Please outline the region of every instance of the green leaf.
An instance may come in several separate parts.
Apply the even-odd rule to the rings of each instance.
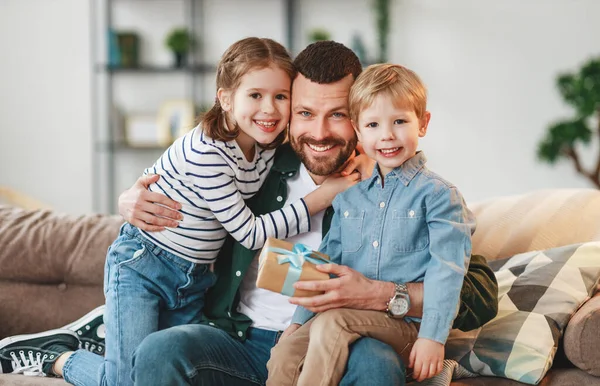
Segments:
[[[588,126],[584,118],[571,121],[564,121],[558,122],[549,127],[545,138],[538,144],[537,155],[540,160],[553,164],[561,158],[565,156],[565,151],[569,148],[575,147],[576,143],[581,143],[586,144],[590,143],[592,135],[592,131]]]

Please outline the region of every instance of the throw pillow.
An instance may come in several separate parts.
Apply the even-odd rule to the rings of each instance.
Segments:
[[[469,371],[482,375],[503,377],[529,384],[538,384],[551,366],[561,336],[570,318],[581,305],[594,293],[600,277],[600,242],[591,242],[546,250],[520,254],[508,259],[494,261],[490,263],[496,274],[499,287],[499,311],[496,317],[481,328],[468,332],[453,330],[446,344],[446,357],[455,360]]]

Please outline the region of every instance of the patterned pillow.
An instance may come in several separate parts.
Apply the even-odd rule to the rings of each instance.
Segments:
[[[494,261],[490,263],[496,274],[499,286],[499,311],[497,317],[479,329],[468,332],[453,330],[446,344],[446,357],[458,361],[461,366],[470,371],[482,375],[503,377],[529,384],[538,384],[551,366],[560,338],[570,318],[575,312],[594,292],[600,277],[600,242],[590,242],[541,251],[532,252],[516,255],[508,259]]]

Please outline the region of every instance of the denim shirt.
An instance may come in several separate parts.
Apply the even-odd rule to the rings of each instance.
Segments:
[[[371,178],[360,183],[339,194],[333,202],[334,214],[329,232],[322,242],[320,251],[330,256],[332,262],[348,266],[360,272],[370,279],[400,283],[424,282],[423,318],[405,318],[409,320],[421,322],[418,338],[426,338],[444,344],[457,314],[463,280],[468,268],[471,252],[471,237],[475,229],[475,217],[466,206],[462,196],[454,186],[426,168],[426,157],[421,151],[386,175],[382,187],[380,174],[376,166]],[[315,314],[302,307],[298,307],[291,322],[303,324]]]

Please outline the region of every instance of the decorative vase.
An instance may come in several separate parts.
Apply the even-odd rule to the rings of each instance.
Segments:
[[[174,53],[175,61],[175,67],[178,68],[182,68],[185,66],[187,57],[186,53],[176,53],[178,52]]]

